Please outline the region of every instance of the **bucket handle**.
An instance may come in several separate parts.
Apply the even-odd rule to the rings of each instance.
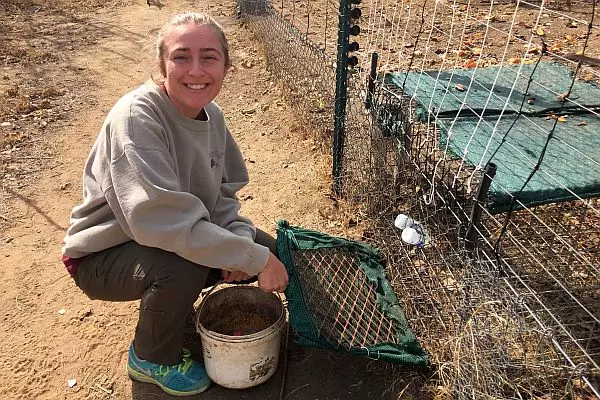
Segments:
[[[203,307],[204,307],[205,301],[208,297],[217,287],[218,286],[224,282],[224,279],[220,279],[210,288],[206,294],[202,295],[202,299],[200,303],[200,306],[196,314],[196,322],[195,326],[198,327],[199,325],[199,321]]]

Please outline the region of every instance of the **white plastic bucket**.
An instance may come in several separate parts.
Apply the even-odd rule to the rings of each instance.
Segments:
[[[215,291],[203,299],[197,319],[196,328],[202,338],[203,354],[206,371],[213,382],[228,388],[240,389],[255,386],[266,381],[275,373],[278,363],[282,327],[285,321],[285,311],[281,301],[274,293],[266,293],[254,286],[234,286]]]

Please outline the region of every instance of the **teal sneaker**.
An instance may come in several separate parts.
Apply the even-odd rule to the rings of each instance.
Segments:
[[[151,383],[156,385],[169,394],[176,396],[184,396],[198,394],[204,391],[210,387],[211,382],[202,363],[195,361],[190,358],[191,354],[186,348],[183,352],[183,359],[180,364],[172,366],[161,365],[138,358],[134,351],[133,343],[129,349],[127,368],[128,374],[131,379],[142,382]]]

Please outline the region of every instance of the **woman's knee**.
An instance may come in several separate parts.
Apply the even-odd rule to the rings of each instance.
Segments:
[[[258,228],[256,230],[255,242],[266,247],[268,247],[273,254],[277,255],[276,243],[276,239],[273,236],[266,232]]]
[[[173,253],[166,255],[161,255],[162,259],[161,266],[153,271],[154,282],[169,287],[170,290],[179,291],[181,294],[186,293],[199,293],[203,289],[209,273],[210,268],[196,264]]]

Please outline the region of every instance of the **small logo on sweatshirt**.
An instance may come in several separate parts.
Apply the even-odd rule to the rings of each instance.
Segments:
[[[215,151],[211,151],[209,155],[211,159],[210,163],[211,167],[211,169],[215,167],[219,167],[220,165],[219,161],[223,158],[224,154],[223,152]]]

